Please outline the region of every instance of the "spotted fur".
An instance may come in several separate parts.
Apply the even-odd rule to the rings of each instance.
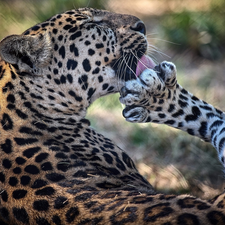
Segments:
[[[121,102],[127,105],[123,112],[124,117],[131,122],[151,122],[165,124],[182,130],[192,135],[199,137],[204,140],[211,143],[216,148],[219,158],[225,168],[225,121],[224,123],[225,114],[211,105],[194,96],[177,83],[176,76],[176,68],[173,63],[163,62],[153,70],[147,69],[143,72],[137,80],[128,81],[122,89],[122,93]]]
[[[73,10],[54,16],[48,20],[29,29],[21,35],[14,35],[7,37],[0,42],[0,190],[0,225],[29,225],[111,224],[225,224],[225,218],[223,203],[224,193],[210,202],[186,195],[177,196],[173,195],[156,194],[152,187],[139,173],[130,157],[110,140],[93,130],[85,117],[88,106],[96,99],[101,96],[119,91],[125,82],[136,78],[133,73],[137,64],[137,60],[146,52],[148,46],[145,35],[145,25],[135,16],[115,14],[104,10],[85,9]]]

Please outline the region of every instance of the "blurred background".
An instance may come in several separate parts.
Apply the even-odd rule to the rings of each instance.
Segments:
[[[105,9],[120,13],[132,14],[142,19],[146,23],[148,40],[152,47],[150,56],[158,63],[164,60],[175,62],[178,70],[178,82],[184,87],[199,97],[225,111],[225,0],[219,0],[117,0],[4,0],[0,0],[0,39],[11,34],[19,34],[28,28],[47,19],[55,14],[71,9],[76,9],[82,7],[89,7]],[[225,184],[225,178],[215,150],[208,144],[181,131],[161,125],[151,124],[130,124],[123,119],[122,114],[123,106],[118,102],[119,95],[115,94],[98,100],[89,108],[88,117],[91,121],[94,128],[113,140],[133,158],[139,170],[157,190],[167,193],[189,193],[207,199],[223,191]]]

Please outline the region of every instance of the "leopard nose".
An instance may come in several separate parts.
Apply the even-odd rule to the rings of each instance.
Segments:
[[[145,35],[146,35],[146,28],[143,22],[142,21],[138,21],[135,25],[131,26],[130,29],[141,33]]]

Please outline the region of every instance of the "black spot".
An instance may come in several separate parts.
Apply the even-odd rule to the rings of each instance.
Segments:
[[[66,77],[63,75],[61,75],[60,80],[61,83],[64,84],[66,83]],[[54,99],[55,99],[55,98],[54,97]]]
[[[58,30],[54,28],[53,30],[52,30],[54,34],[57,34]]]
[[[30,96],[33,98],[40,100],[44,100],[42,96],[34,94],[35,93],[31,93]]]
[[[49,196],[55,193],[55,190],[51,187],[45,187],[45,188],[37,190],[35,193],[36,195],[45,196]]]
[[[44,218],[39,217],[35,219],[37,220],[36,221],[37,225],[52,225]]]
[[[181,108],[183,108],[187,107],[188,103],[186,102],[184,102],[180,100],[179,99],[178,103]]]
[[[75,197],[75,201],[79,201],[83,202],[91,198],[93,194],[94,193],[84,193],[82,194],[81,194]]]
[[[73,82],[73,78],[71,74],[67,74],[67,78],[70,84],[71,83],[72,85]]]
[[[178,216],[177,222],[178,224],[187,225],[191,225],[189,224],[195,225],[199,225],[200,223],[197,216],[192,214],[186,213],[181,214],[183,215]]]
[[[7,107],[7,109],[12,110],[16,109],[15,108],[15,105],[13,104],[8,104]]]
[[[185,112],[181,109],[176,112],[177,113],[172,114],[172,117],[176,118],[183,115],[184,113]]]
[[[62,28],[65,30],[68,30],[72,28],[74,26],[70,25],[66,24],[68,25],[66,25]]]
[[[136,221],[137,217],[137,207],[127,207],[125,208],[120,210],[114,215],[110,216],[110,221],[112,221],[112,224],[127,224],[134,223]]]
[[[168,120],[164,122],[164,123],[168,125],[172,125],[176,122],[173,120]]]
[[[77,31],[77,32],[70,36],[70,40],[74,40],[82,35],[81,31]]]
[[[6,202],[8,201],[8,195],[5,189],[2,193],[1,191],[1,196],[3,201]]]
[[[133,169],[134,167],[135,169],[135,166],[132,160],[127,154],[123,152],[122,155],[123,161],[128,167]]]
[[[116,188],[120,187],[120,184],[115,184],[108,182],[104,182],[100,183],[96,183],[96,186],[103,189],[107,189],[107,190],[112,188]]]
[[[15,99],[14,95],[10,94],[7,96],[7,102],[11,103],[15,103]]]
[[[29,165],[25,167],[24,171],[30,174],[38,174],[40,172],[38,168],[34,165]]]
[[[51,174],[46,174],[46,178],[51,181],[53,182],[57,182],[62,180],[66,178],[62,175],[57,173],[49,173]]]
[[[19,208],[13,207],[13,214],[16,219],[21,222],[25,224],[29,224],[29,217],[25,209],[23,208]]]
[[[10,139],[6,139],[4,144],[1,144],[1,148],[3,152],[4,151],[6,154],[10,154],[12,151],[12,141]]]
[[[43,180],[39,179],[37,179],[37,181],[36,179],[31,187],[35,189],[38,188],[40,188],[47,185],[47,182]]]
[[[11,130],[13,127],[13,123],[9,115],[5,113],[4,113],[2,117],[1,124],[2,124],[2,128],[7,131],[7,130]]]
[[[88,91],[88,98],[87,99],[89,100],[95,92],[96,90],[97,89],[90,88]]]
[[[54,50],[57,51],[58,49],[58,45],[56,43],[54,46]]]
[[[214,122],[213,123],[210,127],[209,129],[211,130],[212,128],[216,128],[222,125],[223,123],[223,121],[219,120],[218,120]]]
[[[43,28],[47,27],[48,25],[49,27],[49,22],[44,22],[46,23],[42,23],[41,26]],[[43,36],[42,35],[42,37],[43,37]]]
[[[59,56],[60,54],[62,58],[65,59],[65,47],[62,45],[59,50]]]
[[[98,74],[100,70],[98,66],[97,68],[95,68],[92,72],[92,74]]]
[[[16,167],[13,169],[13,173],[18,174],[22,173],[21,172],[21,168],[20,167]]]
[[[1,171],[0,173],[0,182],[4,183],[5,181],[5,176]]]
[[[104,45],[101,43],[97,43],[96,46],[97,49],[104,48]]]
[[[59,72],[58,69],[54,68],[53,71],[53,72],[56,76]]]
[[[73,177],[78,177],[87,178],[88,176],[86,172],[81,170],[77,171],[74,175],[73,173]]]
[[[187,197],[183,199],[179,199],[177,202],[178,205],[182,208],[191,208],[195,207],[194,200],[193,198]]]
[[[48,171],[53,169],[53,168],[50,162],[46,162],[41,165],[41,169],[44,171]]]
[[[212,211],[208,213],[207,216],[208,220],[212,223],[210,224],[225,224],[225,217],[223,213],[221,212],[216,211]]]
[[[75,61],[72,59],[68,59],[67,64],[67,69],[70,70],[70,69],[74,70],[77,66],[78,62],[77,64],[77,61]]]
[[[10,186],[15,187],[18,183],[18,181],[16,177],[10,177],[9,180],[9,185],[12,185]]]
[[[165,118],[167,116],[165,114],[161,113],[158,114],[159,118]]]
[[[91,42],[87,40],[83,43],[87,46],[91,44]]]
[[[144,204],[149,203],[153,201],[153,198],[151,197],[143,197],[139,196],[141,197],[134,197],[132,202],[130,203],[139,204]]]
[[[95,34],[94,34],[91,36],[94,41],[95,39]]]
[[[195,135],[194,130],[189,128],[188,130],[187,128],[187,133],[191,135]]]
[[[12,165],[11,161],[9,159],[5,159],[2,161],[2,165],[7,169],[10,169]]]
[[[122,161],[118,158],[116,158],[116,166],[123,171],[127,170],[126,169]]]
[[[67,211],[66,216],[66,221],[69,223],[73,222],[75,218],[79,215],[79,209],[76,207],[72,207]]]
[[[16,109],[16,113],[20,118],[24,120],[28,118],[28,116],[20,110],[18,109]]]
[[[55,201],[54,208],[56,209],[60,209],[66,206],[67,204],[68,206],[68,199],[66,197],[60,196],[61,197],[57,197]]]
[[[88,55],[92,56],[93,54],[94,56],[95,52],[93,49],[89,49],[88,51]]]
[[[58,62],[58,67],[61,68],[63,64],[61,63],[63,62]]]
[[[49,207],[49,204],[47,200],[36,200],[38,201],[34,201],[33,206],[34,209],[38,211],[47,211]]]
[[[99,75],[98,80],[100,84],[103,80],[103,77],[101,76],[100,77]]]
[[[104,152],[103,156],[106,162],[110,164],[112,164],[113,160],[113,159],[109,154],[105,153]]]
[[[104,61],[107,62],[109,61],[109,58],[108,57],[104,57]]]
[[[3,218],[8,221],[9,219],[9,211],[4,207],[3,206],[0,210],[0,213]],[[7,225],[7,224],[3,222],[3,224],[1,225]]]
[[[205,136],[207,133],[207,124],[208,126],[207,122],[201,122],[201,125],[199,129],[199,133],[202,137],[206,137]]]
[[[20,181],[21,185],[25,186],[29,184],[31,179],[29,176],[22,176],[20,179]]]
[[[42,133],[31,129],[32,128],[26,127],[21,127],[19,131],[20,133],[24,133],[33,135],[38,136],[42,136],[43,134]]]
[[[102,85],[102,90],[106,90],[107,89],[109,85],[106,83]]]
[[[6,85],[2,88],[2,92],[5,93],[9,90],[13,90],[14,88],[14,87],[11,82],[10,82],[6,83]]]
[[[208,106],[206,106],[200,105],[199,107],[208,111],[212,111],[212,108]]]
[[[222,138],[219,142],[219,153],[220,153],[224,150],[225,144],[225,138]]]
[[[99,65],[100,67],[101,63],[100,61],[96,61],[95,63],[98,67]]]
[[[192,121],[196,121],[199,117],[201,114],[201,113],[198,107],[194,106],[192,108],[192,113],[194,114],[188,115],[185,117],[186,122]]]
[[[27,161],[25,159],[21,157],[17,157],[16,160],[15,160],[18,165],[22,165]]]
[[[55,156],[56,158],[63,159],[68,159],[68,156],[65,154],[61,152],[60,153],[56,153]]]
[[[41,162],[46,159],[48,159],[46,158],[50,155],[47,153],[40,153],[37,157],[36,155],[35,162],[41,163],[39,162]]]
[[[170,207],[170,203],[160,203],[153,206],[149,207],[144,210],[144,216],[143,220],[149,222],[154,222],[159,218],[167,217],[168,216],[174,212],[174,210]]]
[[[12,194],[14,199],[20,199],[25,197],[27,193],[27,191],[22,189],[18,190],[13,191],[13,193]]]
[[[54,215],[52,218],[53,223],[55,223],[57,225],[62,225],[61,221],[58,215]]]
[[[82,97],[76,95],[74,91],[71,90],[67,93],[70,95],[75,98],[76,101],[81,102],[83,100]]]
[[[89,72],[91,69],[90,62],[87,58],[83,60],[85,61],[82,62],[83,67],[86,72]]]
[[[32,144],[39,141],[37,140],[39,139],[33,138],[26,138],[28,139],[22,138],[14,138],[15,141],[18,145],[22,146],[23,145]]]
[[[32,147],[34,148],[30,148],[26,149],[23,153],[23,156],[28,157],[26,158],[30,158],[33,157],[36,153],[40,151],[42,149],[39,147]]]
[[[88,202],[84,204],[87,209],[89,209],[94,206],[97,205],[95,204],[99,202],[95,201],[88,201]],[[116,196],[115,194],[114,197]]]
[[[69,33],[75,33],[73,32],[77,31],[78,27],[74,26],[76,27],[71,28],[69,31]],[[73,24],[72,22],[71,24]]]

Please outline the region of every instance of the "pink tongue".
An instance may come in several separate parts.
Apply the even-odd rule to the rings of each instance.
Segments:
[[[138,62],[136,70],[136,76],[138,76],[147,68],[153,69],[155,67],[155,63],[153,61],[149,56],[145,55],[144,54]]]

